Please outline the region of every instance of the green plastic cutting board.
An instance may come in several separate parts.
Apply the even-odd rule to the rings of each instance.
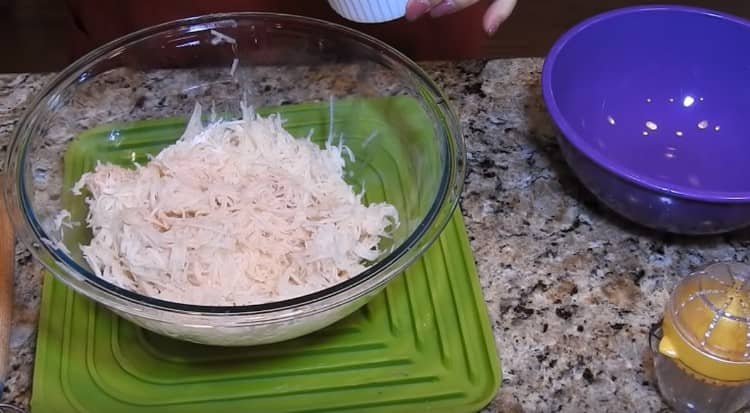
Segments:
[[[50,276],[46,277],[43,293],[31,405],[32,413],[84,413],[166,412],[170,413],[381,412],[476,412],[492,399],[500,383],[499,361],[461,215],[457,210],[446,229],[426,254],[359,311],[330,327],[298,339],[273,345],[253,347],[213,347],[177,341],[141,329],[75,293]],[[108,139],[112,126],[89,130],[74,141],[65,156],[65,182],[68,186],[99,159],[125,163],[143,159],[176,139],[184,127],[184,120],[166,119],[117,126],[118,139]],[[382,126],[384,109],[396,107],[422,112],[408,97],[358,101],[358,124]],[[326,119],[326,105],[307,104],[273,109],[287,118],[286,127],[295,134],[294,124],[310,127],[309,119]],[[375,192],[389,200],[389,186],[399,183],[384,180]],[[66,206],[81,213],[80,198],[65,197]],[[403,181],[405,172],[396,167],[388,178]],[[154,136],[164,137],[154,146]],[[368,195],[374,190],[367,182]]]

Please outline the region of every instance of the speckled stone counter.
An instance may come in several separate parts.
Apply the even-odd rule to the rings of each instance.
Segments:
[[[665,411],[653,384],[646,338],[650,327],[658,321],[669,292],[679,276],[709,261],[730,259],[747,261],[750,244],[750,231],[709,238],[684,238],[658,234],[636,227],[605,209],[578,183],[564,163],[555,140],[555,130],[543,106],[539,83],[541,59],[521,59],[484,62],[432,63],[423,65],[448,96],[460,116],[467,143],[469,165],[462,205],[502,363],[503,387],[485,412]],[[41,268],[21,246],[16,251],[16,279],[11,374],[1,399],[26,407],[30,396],[36,324],[40,299]],[[27,98],[41,88],[50,75],[0,75],[0,149],[4,158],[10,135],[23,110]],[[157,92],[134,89],[134,105],[146,112]]]

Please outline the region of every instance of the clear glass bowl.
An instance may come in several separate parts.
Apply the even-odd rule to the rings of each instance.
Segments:
[[[54,276],[75,290],[148,330],[181,339],[214,345],[249,345],[275,342],[300,336],[331,324],[362,306],[425,251],[441,232],[457,204],[465,172],[465,150],[456,117],[438,88],[415,63],[380,41],[344,27],[322,21],[287,15],[252,13],[235,13],[203,16],[171,22],[136,32],[96,49],[57,75],[35,98],[18,125],[9,150],[4,194],[19,237]],[[77,251],[78,243],[61,236],[52,222],[70,197],[69,183],[64,184],[65,154],[72,141],[93,127],[100,132],[102,151],[121,149],[120,130],[130,122],[175,117],[187,119],[197,101],[228,118],[240,117],[240,98],[244,95],[256,108],[293,105],[314,102],[326,108],[332,98],[335,122],[322,125],[342,134],[357,158],[347,172],[353,186],[365,184],[365,195],[370,201],[382,198],[382,193],[373,193],[369,184],[398,168],[399,182],[388,182],[388,199],[399,211],[401,224],[385,254],[359,275],[322,291],[286,301],[244,306],[196,306],[158,300],[119,288],[95,276]],[[380,101],[381,130],[374,130],[370,140],[350,145],[347,138],[364,132],[358,129],[368,104],[375,100]],[[385,151],[397,151],[390,163],[374,161]],[[415,127],[421,128],[417,140]],[[412,120],[423,119],[417,126]]]

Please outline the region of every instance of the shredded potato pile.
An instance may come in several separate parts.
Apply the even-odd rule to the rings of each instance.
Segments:
[[[364,205],[361,194],[356,194],[344,180],[345,154],[354,157],[346,146],[328,144],[322,149],[308,139],[296,139],[285,130],[278,116],[260,117],[245,108],[243,120],[214,122],[203,127],[200,108],[198,104],[184,134],[176,143],[166,148],[145,165],[132,169],[102,164],[83,176],[73,189],[77,195],[86,189],[89,211],[86,221],[94,234],[90,244],[81,247],[84,257],[97,275],[119,286],[150,296],[175,302],[205,305],[242,305],[276,301],[307,294],[338,283],[361,272],[367,263],[380,257],[379,242],[398,226],[398,213],[392,205],[384,203]]]

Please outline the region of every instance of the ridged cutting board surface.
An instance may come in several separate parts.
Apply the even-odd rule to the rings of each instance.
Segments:
[[[236,348],[211,347],[173,340],[141,329],[75,293],[50,276],[45,279],[31,404],[33,413],[86,413],[167,412],[171,413],[380,412],[476,412],[494,396],[500,382],[499,361],[460,211],[456,211],[448,226],[428,252],[365,307],[335,325],[299,339],[269,346]],[[66,154],[65,183],[67,187],[98,159],[141,159],[159,149],[151,140],[138,139],[143,133],[165,137],[162,146],[176,139],[184,126],[184,120],[162,120],[119,125],[117,147],[108,146],[102,137],[112,129],[102,128],[78,137]],[[325,118],[327,106],[314,104],[279,109],[290,124]],[[383,124],[378,105],[414,105],[414,101],[398,98],[358,102],[372,109],[358,112],[359,122],[364,125]],[[388,199],[389,180],[405,180],[405,172],[396,168],[380,178],[383,196]],[[66,197],[67,207],[80,209],[74,198]]]

